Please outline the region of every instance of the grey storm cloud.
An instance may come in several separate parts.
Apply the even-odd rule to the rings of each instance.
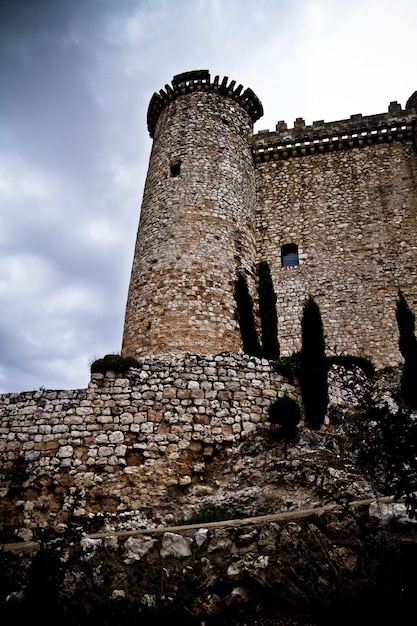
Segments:
[[[400,28],[392,28],[392,3],[385,0],[353,0],[348,3],[329,0],[176,0],[0,0],[0,393],[34,389],[86,387],[89,377],[89,361],[120,350],[126,297],[145,177],[151,145],[146,128],[146,110],[153,92],[163,87],[175,74],[194,69],[209,69],[212,74],[226,75],[254,90],[264,104],[265,114],[256,127],[273,129],[279,118],[291,124],[296,117],[304,116],[309,124],[315,119],[340,119],[359,112],[367,114],[385,111],[391,99],[406,100],[416,88],[412,72],[417,46],[413,28],[417,17],[415,0],[397,0],[395,14],[404,16]]]

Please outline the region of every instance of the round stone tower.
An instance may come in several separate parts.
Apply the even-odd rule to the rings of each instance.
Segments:
[[[152,96],[148,111],[148,127],[153,143],[140,217],[126,310],[122,354],[133,356],[173,352],[188,352],[214,354],[224,351],[237,352],[242,344],[236,319],[236,306],[234,298],[234,282],[238,271],[246,272],[250,284],[255,262],[255,180],[251,147],[253,124],[263,113],[262,105],[253,92],[225,78],[220,82],[217,75],[212,82],[208,70],[199,70],[175,76],[171,85]]]

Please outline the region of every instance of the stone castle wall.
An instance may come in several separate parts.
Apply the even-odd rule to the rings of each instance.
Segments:
[[[388,113],[370,116],[354,115],[350,119],[327,123],[317,122],[307,127],[302,119],[297,119],[293,128],[289,130],[284,122],[279,122],[275,132],[263,131],[254,136],[253,147],[257,185],[257,213],[258,259],[265,258],[269,261],[278,298],[279,334],[283,354],[288,354],[300,348],[302,305],[311,293],[321,308],[329,353],[347,352],[370,357],[378,368],[398,364],[401,360],[398,348],[398,330],[395,317],[396,296],[399,288],[403,291],[411,308],[417,307],[417,283],[415,277],[417,242],[417,162],[415,144],[416,109],[411,97],[404,111],[396,101],[390,104]],[[281,267],[281,247],[286,244],[298,245],[299,263],[298,267]]]
[[[190,512],[199,509],[203,498],[212,492],[210,475],[212,463],[226,461],[222,473],[228,473],[227,459],[232,450],[239,458],[238,447],[256,435],[264,436],[271,428],[268,418],[268,408],[277,396],[286,393],[300,401],[299,390],[277,374],[270,362],[252,357],[224,353],[216,356],[188,355],[142,358],[140,369],[132,369],[126,378],[115,377],[115,373],[93,374],[88,388],[70,391],[44,390],[0,395],[0,516],[3,537],[8,528],[21,540],[31,540],[35,531],[50,527],[59,532],[60,524],[65,525],[72,510],[87,532],[90,517],[95,528],[102,528],[103,520],[114,517],[116,524],[128,516],[131,529],[143,523],[147,526],[187,516],[186,509],[178,510],[178,502],[183,494]],[[329,377],[330,406],[354,406],[358,399],[358,383],[352,384],[352,373],[345,379],[334,372]]]
[[[212,82],[206,70],[176,75],[171,84],[152,97],[148,112],[148,129],[154,140],[145,189],[128,299],[122,351],[123,355],[158,354],[175,351],[209,353],[242,351],[233,290],[237,273],[243,270],[256,305],[256,264],[263,258],[269,262],[278,299],[279,337],[283,356],[300,348],[302,306],[310,294],[321,308],[329,353],[348,353],[370,357],[378,368],[401,363],[395,314],[396,295],[401,288],[411,308],[417,307],[417,282],[414,275],[417,259],[417,207],[416,96],[410,98],[404,111],[398,103],[392,102],[387,113],[326,123],[319,121],[307,127],[300,117],[291,130],[281,121],[274,132],[251,133],[253,124],[263,113],[262,106],[254,93],[217,76]],[[287,244],[298,245],[299,266],[282,268],[281,247]]]
[[[395,315],[397,292],[400,287],[412,309],[417,305],[416,263],[417,259],[417,162],[415,149],[411,140],[324,153],[260,163],[256,167],[258,202],[258,258],[268,259],[278,298],[279,334],[282,354],[290,354],[300,348],[301,333],[300,324],[303,304],[311,293],[320,306],[329,354],[346,352],[371,358],[379,368],[400,363],[401,359],[398,349],[398,330]],[[298,245],[299,263],[298,267],[281,267],[281,246],[290,243]]]

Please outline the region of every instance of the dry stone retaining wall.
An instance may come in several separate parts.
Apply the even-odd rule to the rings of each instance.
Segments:
[[[24,490],[36,486],[35,501],[22,514],[29,527],[46,517],[59,493],[81,491],[82,509],[84,513],[103,511],[111,512],[140,509],[142,514],[171,504],[165,500],[170,487],[187,485],[204,478],[206,464],[213,456],[219,446],[236,444],[243,438],[264,425],[271,400],[286,389],[294,394],[295,390],[276,374],[268,361],[225,353],[217,356],[186,355],[143,358],[140,370],[132,370],[127,378],[118,378],[113,374],[94,374],[87,389],[68,391],[44,390],[1,396],[0,450],[3,470],[2,493],[6,502],[10,495],[10,482],[23,461],[25,465]],[[38,502],[42,491],[43,505]],[[41,506],[43,513],[33,511]]]
[[[233,447],[268,426],[267,413],[271,402],[285,391],[299,399],[299,391],[277,374],[270,361],[225,353],[216,356],[194,355],[147,357],[142,359],[140,369],[131,370],[127,378],[119,378],[112,374],[93,374],[88,388],[69,391],[43,390],[0,396],[0,459],[2,468],[0,514],[4,522],[13,513],[13,523],[22,538],[31,539],[33,529],[46,525],[52,514],[55,527],[66,520],[65,510],[76,509],[78,515],[115,514],[136,511],[139,519],[163,520],[165,513],[175,514],[175,498],[170,497],[171,490],[204,485],[209,464],[225,448]],[[349,391],[349,381],[338,379],[334,371],[330,377],[332,405],[353,404],[358,392]]]

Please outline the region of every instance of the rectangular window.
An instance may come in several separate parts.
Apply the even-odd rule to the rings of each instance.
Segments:
[[[282,267],[293,267],[298,266],[299,262],[298,251],[298,246],[295,244],[286,244],[281,247],[281,259]]]
[[[178,160],[178,161],[173,162],[170,166],[170,177],[176,177],[180,176],[181,166],[181,161]]]

